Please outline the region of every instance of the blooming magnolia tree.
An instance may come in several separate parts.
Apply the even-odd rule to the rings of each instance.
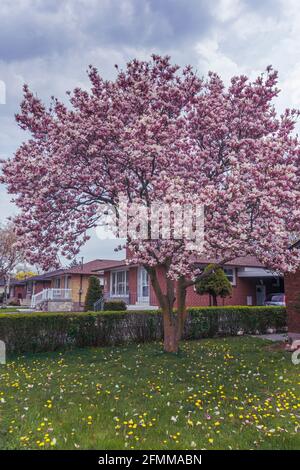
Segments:
[[[112,207],[118,213],[120,195],[148,210],[156,203],[199,206],[205,206],[205,229],[203,246],[192,245],[186,236],[174,237],[171,230],[168,239],[162,236],[134,238],[128,235],[128,244],[131,254],[129,262],[142,264],[147,270],[163,313],[164,323],[164,346],[166,351],[177,351],[186,316],[186,289],[205,275],[196,264],[201,249],[220,266],[239,256],[254,255],[267,267],[278,271],[293,270],[300,261],[298,250],[290,248],[289,235],[300,229],[299,144],[293,132],[298,114],[297,110],[287,110],[280,116],[276,115],[272,102],[279,92],[276,87],[277,73],[270,67],[252,83],[244,76],[233,78],[227,89],[216,74],[210,73],[206,79],[198,78],[190,66],[180,71],[167,57],[153,56],[150,62],[132,60],[124,71],[118,71],[115,81],[105,81],[93,66],[89,70],[91,92],[76,88],[70,96],[70,107],[54,99],[49,109],[24,85],[24,99],[16,122],[32,135],[3,167],[3,180],[21,211],[16,220],[29,261],[49,267],[55,264],[58,254],[74,257],[87,238],[87,230],[97,225],[103,216],[102,208]],[[173,228],[185,222],[174,215],[171,222]],[[148,222],[148,236],[152,225]],[[178,313],[172,313],[176,304]]]

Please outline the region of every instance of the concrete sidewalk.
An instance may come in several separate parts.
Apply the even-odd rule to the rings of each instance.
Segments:
[[[275,333],[273,334],[268,334],[256,335],[252,335],[253,337],[258,338],[269,340],[273,342],[286,342],[289,338],[293,341],[298,340],[300,340],[300,333],[286,333],[278,334],[280,333]]]
[[[252,335],[252,336],[256,338],[264,339],[269,340],[273,342],[286,342],[288,338],[288,334],[286,333],[282,333],[284,334],[270,334]]]

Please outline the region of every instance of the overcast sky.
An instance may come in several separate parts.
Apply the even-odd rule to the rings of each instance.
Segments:
[[[226,83],[232,75],[243,73],[253,77],[271,64],[279,71],[281,95],[277,103],[279,111],[285,107],[300,107],[300,15],[299,0],[80,0],[0,0],[0,79],[6,83],[6,104],[0,104],[0,159],[12,155],[25,136],[13,120],[21,99],[23,83],[28,83],[31,89],[46,101],[52,94],[65,100],[65,91],[77,86],[88,87],[86,69],[89,64],[94,64],[105,78],[113,78],[115,74],[114,64],[124,65],[131,58],[148,59],[152,53],[169,54],[178,65],[192,64],[201,76],[209,70],[217,71]],[[85,259],[121,257],[112,250],[116,242],[98,240],[94,234],[91,240],[81,252]],[[4,188],[0,188],[0,222],[15,211]]]

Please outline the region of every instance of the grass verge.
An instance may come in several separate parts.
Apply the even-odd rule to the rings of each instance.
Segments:
[[[109,348],[82,349],[61,353],[44,353],[11,358],[6,366],[0,366],[0,449],[212,449],[300,449],[300,389],[299,366],[293,365],[289,354],[281,351],[269,351],[266,346],[270,343],[257,339],[244,337],[183,342],[180,354],[174,356],[161,353],[161,345],[157,343]]]

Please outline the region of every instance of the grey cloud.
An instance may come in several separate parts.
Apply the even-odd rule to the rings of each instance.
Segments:
[[[55,1],[37,1],[33,0],[10,2],[3,0],[1,3],[0,16],[0,59],[9,62],[17,60],[24,60],[57,52],[61,52],[74,45],[74,31],[76,31],[72,11],[67,7],[67,3]]]
[[[262,14],[265,13],[269,15],[279,16],[282,6],[282,4],[280,0],[245,0],[244,2],[247,7],[252,10]]]
[[[0,188],[0,224],[8,217],[16,214],[16,209],[10,201],[10,197],[6,193],[4,188]]]
[[[21,60],[48,55],[58,52],[63,53],[65,49],[109,45],[143,47],[165,47],[187,42],[196,37],[200,38],[206,33],[213,21],[206,1],[200,0],[94,0],[38,1],[29,0],[22,2],[17,2],[17,6],[2,8],[0,12],[0,59],[7,61]],[[4,0],[5,5],[9,4]]]
[[[91,237],[89,241],[85,245],[82,249],[80,255],[84,257],[84,261],[86,261],[97,258],[104,258],[115,259],[119,260],[120,259],[124,259],[126,255],[124,250],[118,251],[114,251],[120,243],[120,241],[106,239],[101,241],[95,234],[93,229],[88,233]]]
[[[90,18],[86,19],[85,32],[90,34],[102,44],[119,44],[123,46],[146,46],[173,47],[177,44],[181,43],[185,43],[196,37],[201,38],[211,26],[213,20],[211,16],[210,11],[207,7],[207,2],[196,0],[163,0],[133,0],[129,2],[125,2],[114,0],[108,3],[107,8],[99,8],[94,11]]]

